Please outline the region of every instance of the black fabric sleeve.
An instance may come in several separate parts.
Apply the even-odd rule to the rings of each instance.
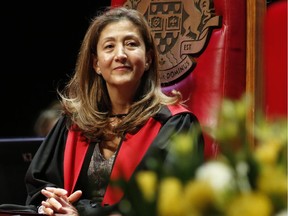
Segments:
[[[64,149],[66,141],[67,135],[67,131],[65,123],[65,118],[61,117],[42,143],[35,155],[26,173],[25,180],[27,192],[28,194],[26,202],[27,205],[34,205],[38,206],[45,197],[41,193],[41,189],[42,189],[48,186],[55,187],[59,187],[63,188],[63,161]]]
[[[152,157],[160,158],[159,160],[165,163],[166,157],[170,150],[170,146],[173,141],[174,137],[180,134],[187,134],[193,138],[193,150],[191,157],[193,157],[196,163],[200,164],[204,162],[204,139],[203,134],[200,123],[197,118],[193,113],[188,112],[186,113],[181,113],[174,116],[168,117],[161,117],[163,125],[148,151],[138,169],[144,169],[145,163],[147,158]]]

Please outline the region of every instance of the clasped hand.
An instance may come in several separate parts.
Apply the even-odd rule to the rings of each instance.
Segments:
[[[52,216],[61,216],[65,215],[74,216],[79,216],[79,215],[76,209],[73,205],[74,201],[75,202],[81,197],[82,193],[80,190],[76,191],[69,196],[67,196],[68,192],[64,189],[60,188],[46,187],[46,188],[41,190],[41,193],[47,198],[46,200],[41,202],[41,206],[39,207],[38,212],[41,213]]]

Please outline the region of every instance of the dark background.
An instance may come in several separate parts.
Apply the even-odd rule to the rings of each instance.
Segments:
[[[34,135],[33,128],[34,123],[41,110],[45,109],[56,97],[56,87],[67,80],[68,75],[73,72],[77,55],[81,42],[88,27],[90,20],[97,12],[105,7],[110,5],[110,0],[101,0],[59,1],[54,0],[46,1],[26,1],[18,0],[16,1],[2,1],[0,8],[0,48],[1,52],[0,61],[0,98],[1,102],[0,115],[0,138],[5,137],[26,137]]]

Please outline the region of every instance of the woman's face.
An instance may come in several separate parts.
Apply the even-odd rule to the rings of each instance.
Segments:
[[[120,20],[120,21],[111,23],[106,26],[100,34],[99,40],[97,46],[97,57],[94,58],[93,65],[94,68],[97,73],[102,75],[107,84],[108,89],[112,87],[124,87],[132,91],[136,90],[140,83],[141,78],[145,70],[149,68],[151,60],[151,57],[147,55],[144,42],[138,30],[134,24],[128,20]]]

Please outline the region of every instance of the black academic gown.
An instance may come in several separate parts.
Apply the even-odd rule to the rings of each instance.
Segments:
[[[102,204],[91,202],[89,190],[85,185],[88,166],[95,146],[93,143],[87,143],[87,139],[83,139],[80,134],[67,129],[65,117],[61,117],[55,126],[41,145],[38,151],[35,155],[27,172],[25,180],[28,194],[26,206],[40,206],[41,201],[46,199],[39,191],[47,186],[65,188],[70,193],[78,189],[82,190],[83,194],[79,202],[74,203],[81,215],[107,215],[109,211],[117,207],[117,203],[122,199],[123,193],[117,193],[108,184]],[[193,114],[183,107],[178,106],[163,106],[158,114],[150,118],[146,124],[135,134],[126,134],[125,139],[119,146],[113,166],[110,179],[115,180],[122,178],[128,181],[134,173],[138,170],[146,169],[145,164],[145,160],[151,156],[157,154],[164,162],[168,151],[168,147],[171,141],[173,134],[183,132],[188,133],[199,128],[199,123],[197,119]],[[195,151],[191,157],[196,157],[199,162],[204,161],[204,142],[202,132],[198,137],[197,144],[194,148]]]

